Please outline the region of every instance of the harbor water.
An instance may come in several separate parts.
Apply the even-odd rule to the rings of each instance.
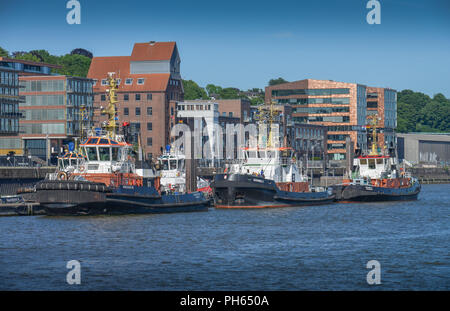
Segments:
[[[207,212],[132,216],[56,217],[41,216],[0,218],[0,290],[450,290],[450,185],[424,185],[417,201],[406,202],[334,204],[318,206],[271,209],[233,210],[212,209]],[[65,277],[72,269],[65,267],[70,260],[80,261],[81,284],[68,285]],[[366,276],[372,270],[365,265],[373,259],[380,263],[381,285],[369,285]]]

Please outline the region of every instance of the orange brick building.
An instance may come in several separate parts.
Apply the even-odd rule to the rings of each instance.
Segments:
[[[100,115],[100,107],[107,105],[106,91],[107,87],[106,80],[109,72],[115,72],[118,79],[118,112],[119,123],[127,121],[131,124],[132,143],[137,143],[140,134],[141,144],[148,159],[158,156],[163,148],[171,141],[170,131],[176,120],[176,101],[184,100],[184,92],[180,72],[180,56],[175,42],[157,42],[152,41],[145,43],[136,43],[130,56],[94,57],[87,76],[94,80],[94,107],[96,107],[96,124],[98,125],[107,118]]]
[[[359,148],[366,151],[370,145],[366,128],[368,115],[376,113],[380,119],[378,127],[380,147],[387,142],[395,144],[394,130],[396,126],[396,91],[388,88],[375,88],[355,83],[338,82],[330,80],[321,80],[307,79],[303,80],[266,87],[265,93],[266,104],[273,100],[278,104],[287,105],[292,105],[292,115],[294,123],[306,123],[327,126],[327,145],[328,161],[343,161],[348,158],[347,150]],[[350,146],[346,145],[350,139]]]

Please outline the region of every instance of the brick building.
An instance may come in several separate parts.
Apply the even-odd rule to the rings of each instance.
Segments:
[[[265,100],[267,104],[274,99],[277,104],[292,105],[292,115],[294,123],[306,123],[326,126],[327,130],[327,148],[328,160],[333,161],[342,162],[347,158],[346,151],[346,138],[351,140],[353,149],[357,145],[364,149],[367,148],[367,139],[365,127],[366,123],[366,86],[354,83],[349,83],[337,82],[329,80],[318,80],[307,79],[298,81],[266,87],[265,92]]]
[[[94,107],[98,108],[106,106],[106,93],[107,86],[106,80],[109,72],[115,72],[118,83],[118,118],[120,123],[127,121],[131,124],[132,143],[137,143],[140,134],[141,144],[148,159],[158,156],[164,148],[171,140],[170,131],[176,120],[176,101],[183,101],[184,93],[180,72],[180,56],[175,42],[157,42],[151,41],[146,43],[136,43],[130,56],[94,57],[89,70],[88,77],[94,79]],[[96,109],[95,121],[98,125],[107,118],[100,115],[100,109]]]

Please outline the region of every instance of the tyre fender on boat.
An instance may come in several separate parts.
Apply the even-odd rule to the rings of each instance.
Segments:
[[[68,176],[66,172],[59,172],[57,175],[57,179],[60,180],[67,180],[68,178]]]

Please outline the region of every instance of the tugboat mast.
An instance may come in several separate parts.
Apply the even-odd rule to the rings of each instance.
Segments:
[[[371,118],[372,122],[371,121],[372,129],[372,138],[373,136],[372,142],[372,146],[370,154],[371,156],[375,156],[379,155],[378,151],[377,138],[377,133],[376,129],[377,125],[377,115],[373,115]]]
[[[107,136],[112,139],[116,139],[116,126],[117,128],[116,121],[116,103],[118,103],[116,92],[118,90],[116,79],[112,76],[116,73],[110,72],[107,80],[109,87],[106,91],[108,94],[108,106],[101,111],[102,114],[108,114],[108,120],[107,124],[105,128],[107,132]]]

